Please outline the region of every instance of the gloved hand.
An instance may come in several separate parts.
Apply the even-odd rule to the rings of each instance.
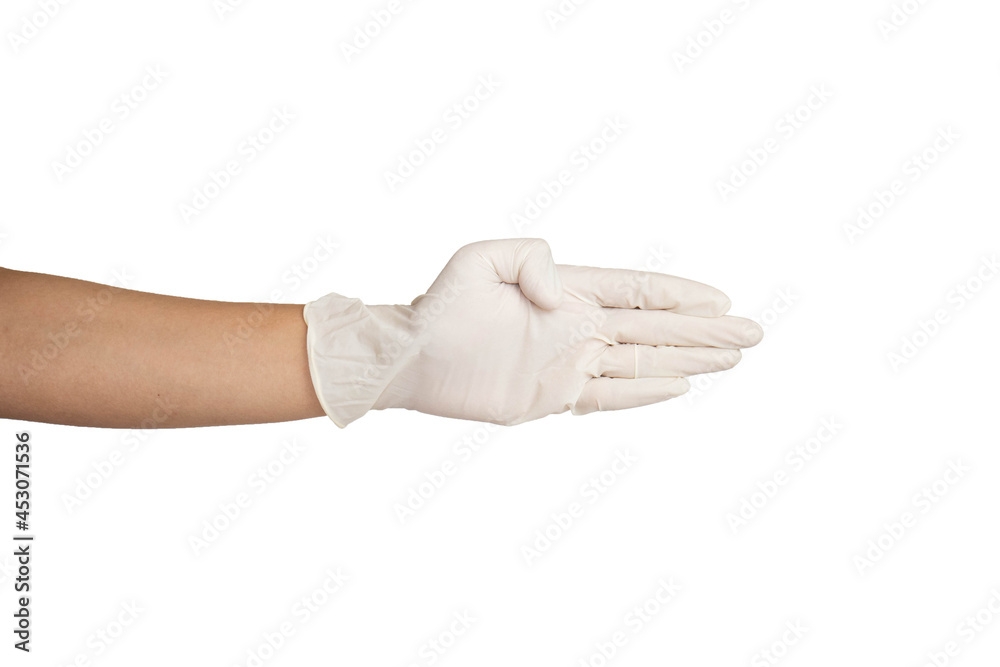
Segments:
[[[373,409],[404,408],[441,416],[511,425],[570,410],[575,414],[636,407],[677,397],[690,389],[686,376],[729,369],[741,359],[740,349],[758,344],[764,333],[754,321],[725,315],[731,303],[723,293],[707,285],[667,275],[637,271],[556,265],[546,242],[535,238],[476,242],[459,249],[427,292],[408,305],[364,305],[360,300],[332,294],[305,305],[304,316],[308,326],[307,347],[313,384],[325,412],[341,428]]]

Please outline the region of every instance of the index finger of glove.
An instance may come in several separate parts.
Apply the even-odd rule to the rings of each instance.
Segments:
[[[556,265],[566,292],[586,302],[605,307],[652,310],[668,310],[673,312],[706,317],[722,316],[729,310],[730,302],[728,297],[718,289],[695,281],[659,273],[622,269],[610,269],[564,265]]]

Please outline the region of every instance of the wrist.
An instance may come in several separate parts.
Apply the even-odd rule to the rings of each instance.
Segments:
[[[317,397],[325,413],[341,428],[361,417],[370,410],[404,406],[389,388],[392,381],[418,349],[417,332],[412,324],[413,309],[408,306],[382,305],[367,306],[359,299],[346,297],[333,293],[306,305],[303,312],[307,327],[307,347],[310,374]]]

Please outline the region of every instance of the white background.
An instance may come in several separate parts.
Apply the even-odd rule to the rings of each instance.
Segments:
[[[325,419],[262,426],[133,432],[2,422],[10,467],[15,429],[30,428],[34,446],[34,650],[29,657],[11,649],[12,557],[2,557],[4,664],[201,665],[287,665],[766,665],[765,649],[786,665],[901,664],[993,665],[1000,652],[996,345],[1000,289],[987,261],[1000,249],[996,198],[1000,59],[995,1],[908,3],[893,27],[891,1],[589,2],[553,25],[550,2],[409,1],[350,62],[343,49],[384,2],[246,2],[221,17],[213,2],[68,2],[47,19],[34,1],[4,3],[0,77],[0,265],[112,283],[122,274],[133,289],[222,300],[306,302],[333,290],[374,303],[407,303],[426,288],[456,248],[475,239],[545,237],[559,262],[660,270],[714,284],[733,298],[733,312],[763,322],[766,339],[731,372],[698,379],[686,398],[627,412],[555,417],[504,430],[395,410],[369,415],[342,432]],[[458,470],[404,523],[395,508],[448,459]],[[384,177],[437,128],[447,137],[394,192]],[[243,491],[253,501],[197,555],[190,541]],[[249,477],[276,457],[287,440],[304,449],[259,496]],[[197,216],[180,213],[232,158],[242,169]],[[350,579],[306,620],[294,607],[338,568]],[[512,221],[565,168],[573,182],[526,225]],[[266,127],[277,107],[295,119],[249,161],[240,144]],[[620,451],[637,460],[592,503],[583,486],[611,464]],[[627,127],[581,172],[580,152],[611,118]],[[481,76],[499,83],[458,126],[445,114],[475,92]],[[848,228],[899,179],[904,191],[858,235]],[[584,511],[545,548],[537,534],[575,502]],[[476,620],[442,655],[429,648],[463,612]],[[132,602],[143,611],[109,646],[98,639]],[[724,200],[718,188],[735,169],[754,173]],[[264,641],[286,621],[295,631],[275,653]],[[4,535],[12,518],[9,467],[3,480]],[[105,480],[95,473],[117,449],[124,460]],[[85,141],[106,117],[112,128],[91,151]],[[665,605],[653,597],[670,578],[681,590]],[[627,640],[608,661],[600,653],[617,631]],[[468,460],[460,443],[468,437],[486,443]],[[821,434],[804,466],[793,452]],[[72,151],[88,152],[77,167],[58,173]],[[627,615],[647,602],[652,612],[640,626]],[[767,145],[774,149],[761,167],[745,162]],[[951,462],[969,470],[942,483]],[[964,620],[982,610],[980,632]],[[318,239],[338,246],[328,257]],[[296,285],[294,269],[312,271]]]

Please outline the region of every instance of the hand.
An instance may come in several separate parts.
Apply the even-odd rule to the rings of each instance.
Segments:
[[[751,320],[725,315],[731,302],[722,292],[703,284],[666,275],[636,271],[555,265],[546,242],[536,239],[513,239],[469,244],[457,252],[428,291],[406,306],[365,306],[360,301],[332,295],[307,306],[311,368],[321,403],[338,425],[345,425],[369,409],[406,408],[436,415],[511,425],[570,410],[575,414],[642,406],[679,396],[690,388],[686,376],[729,369],[741,359],[740,349],[759,343],[763,331]],[[326,310],[333,314],[325,319],[319,314]]]

